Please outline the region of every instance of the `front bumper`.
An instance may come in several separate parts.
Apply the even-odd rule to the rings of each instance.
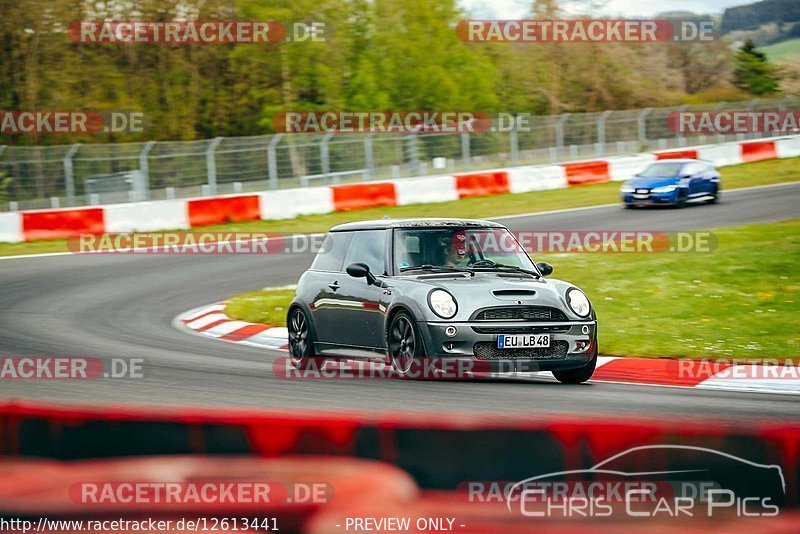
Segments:
[[[499,321],[445,322],[420,322],[418,327],[425,341],[428,356],[443,360],[467,360],[490,372],[530,372],[577,368],[586,365],[597,352],[597,324],[595,320],[562,322],[505,322]],[[498,334],[530,334],[547,334],[551,336],[550,349],[496,349]],[[456,329],[455,336],[449,336],[444,332],[449,326]]]
[[[639,195],[632,193],[625,193],[621,195],[623,203],[627,205],[638,206],[671,205],[675,204],[677,202],[678,190],[666,193],[653,193],[651,192],[645,195]]]

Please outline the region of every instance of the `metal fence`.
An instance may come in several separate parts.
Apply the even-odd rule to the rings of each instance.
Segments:
[[[0,145],[0,210],[10,210],[87,205],[222,194],[291,187],[447,173],[505,166],[557,162],[756,137],[760,134],[699,136],[681,136],[668,127],[668,116],[675,111],[708,110],[710,106],[676,107],[528,117],[527,126],[483,133],[394,135],[386,134],[320,135],[300,134],[218,138],[193,141],[145,142],[114,144],[84,144],[25,147]],[[716,110],[776,110],[798,109],[800,98],[789,98],[716,104]]]

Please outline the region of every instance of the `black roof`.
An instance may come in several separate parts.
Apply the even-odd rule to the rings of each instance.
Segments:
[[[490,221],[465,219],[441,218],[416,218],[414,219],[383,219],[346,223],[336,226],[329,231],[333,232],[367,230],[377,230],[393,228],[431,228],[454,227],[491,228],[505,228],[502,224]]]

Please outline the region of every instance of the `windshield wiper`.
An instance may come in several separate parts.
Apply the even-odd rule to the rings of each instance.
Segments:
[[[505,270],[513,272],[518,272],[541,278],[539,273],[516,266],[496,263],[485,259],[474,263],[472,267],[483,269],[490,269]]]
[[[438,265],[424,264],[424,265],[404,267],[400,267],[400,272],[404,272],[420,270],[433,271],[437,270],[453,272],[459,272],[468,273],[472,276],[476,275],[473,269],[461,267]]]

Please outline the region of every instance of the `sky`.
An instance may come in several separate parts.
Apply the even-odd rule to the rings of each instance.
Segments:
[[[758,0],[598,0],[594,3],[601,5],[600,11],[591,9],[591,13],[601,13],[606,16],[641,17],[648,17],[667,11],[691,11],[697,13],[719,14],[723,12],[724,8],[754,3]],[[521,18],[525,16],[534,0],[460,0],[461,5],[471,11],[476,17],[487,18]]]

